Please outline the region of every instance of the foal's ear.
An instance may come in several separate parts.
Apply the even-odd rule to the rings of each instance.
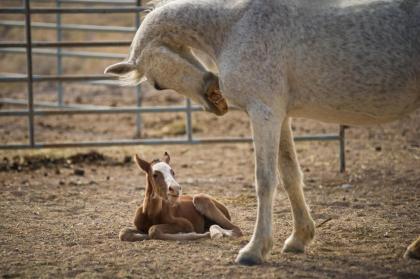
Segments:
[[[136,154],[135,156],[134,154],[134,160],[138,167],[144,171],[144,172],[148,173],[150,171],[151,167],[150,163],[142,159]]]
[[[170,160],[170,157],[168,152],[165,152],[164,155],[164,162],[168,164],[169,164]]]

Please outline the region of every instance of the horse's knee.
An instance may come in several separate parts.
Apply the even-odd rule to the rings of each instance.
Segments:
[[[151,239],[158,239],[160,237],[161,233],[161,232],[157,226],[153,226],[148,230],[148,234]]]

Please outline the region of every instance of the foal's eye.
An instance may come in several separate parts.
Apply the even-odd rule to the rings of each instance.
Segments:
[[[158,174],[156,173],[154,173],[153,176],[155,179],[158,178]]]

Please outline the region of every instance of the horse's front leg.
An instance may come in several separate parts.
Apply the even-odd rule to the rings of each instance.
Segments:
[[[256,175],[257,211],[257,217],[252,238],[248,244],[240,250],[236,260],[237,264],[252,265],[263,263],[265,257],[272,247],[273,242],[272,237],[272,206],[274,191],[278,184],[278,170],[277,166],[281,127],[284,117],[284,113],[275,113],[266,105],[255,106],[248,112],[251,120],[254,142],[256,167]]]
[[[283,252],[304,252],[305,246],[307,244],[313,239],[315,231],[315,224],[311,216],[307,205],[305,201],[303,190],[303,177],[297,158],[292,133],[290,119],[286,119],[283,124],[280,138],[279,169],[283,182],[284,187],[288,195],[292,209],[294,224],[293,232],[286,241],[283,248]]]

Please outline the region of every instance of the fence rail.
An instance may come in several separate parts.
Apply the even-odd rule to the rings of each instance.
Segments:
[[[25,28],[25,42],[0,42],[0,52],[7,53],[26,54],[27,74],[0,74],[0,83],[9,82],[27,82],[27,100],[8,99],[4,98],[0,99],[0,104],[27,105],[27,109],[9,110],[0,110],[0,117],[28,117],[28,126],[29,142],[21,144],[1,144],[0,149],[54,148],[73,147],[92,147],[122,145],[188,144],[244,143],[252,142],[252,138],[242,137],[202,138],[194,138],[192,130],[192,113],[203,110],[199,107],[192,105],[190,100],[186,101],[185,106],[179,106],[163,107],[159,106],[149,107],[142,106],[140,88],[136,87],[137,107],[110,107],[89,105],[63,104],[62,82],[79,82],[108,83],[112,84],[113,78],[102,75],[62,75],[62,58],[67,56],[100,59],[121,59],[126,55],[93,52],[63,51],[62,48],[83,47],[112,47],[129,46],[131,41],[98,41],[86,42],[62,41],[62,30],[79,31],[88,31],[134,33],[140,24],[140,18],[139,13],[148,9],[141,6],[140,0],[126,0],[122,1],[108,0],[55,0],[56,8],[30,8],[30,0],[23,0],[23,7],[0,8],[0,14],[21,14],[25,16],[24,21],[8,20],[0,20],[0,25],[12,28]],[[182,112],[186,114],[186,137],[173,139],[148,139],[63,142],[52,143],[46,142],[37,142],[34,135],[34,120],[35,116],[87,114],[106,114],[135,113],[137,134],[140,135],[141,127],[141,113],[162,113],[164,112]],[[136,18],[135,27],[85,25],[77,24],[61,24],[61,14],[109,14],[111,13],[133,13]],[[345,126],[340,126],[337,134],[310,135],[295,137],[295,141],[338,141],[339,145],[340,171],[345,171]],[[47,102],[34,103],[33,94],[33,82],[52,82],[57,82],[57,90],[58,102],[54,104]],[[54,55],[57,59],[57,75],[33,75],[32,55]],[[56,29],[57,41],[53,42],[37,42],[32,40],[32,28],[49,29]],[[31,14],[56,14],[56,23],[31,22]],[[64,4],[82,4],[89,5],[89,7],[60,7]],[[44,0],[35,0],[34,2],[52,2]],[[117,7],[105,7],[105,5],[118,5]],[[91,5],[103,5],[103,7],[91,7]],[[56,50],[44,49],[38,48],[56,48]],[[35,109],[35,107],[43,107],[48,109]],[[131,5],[122,7],[120,5]]]

